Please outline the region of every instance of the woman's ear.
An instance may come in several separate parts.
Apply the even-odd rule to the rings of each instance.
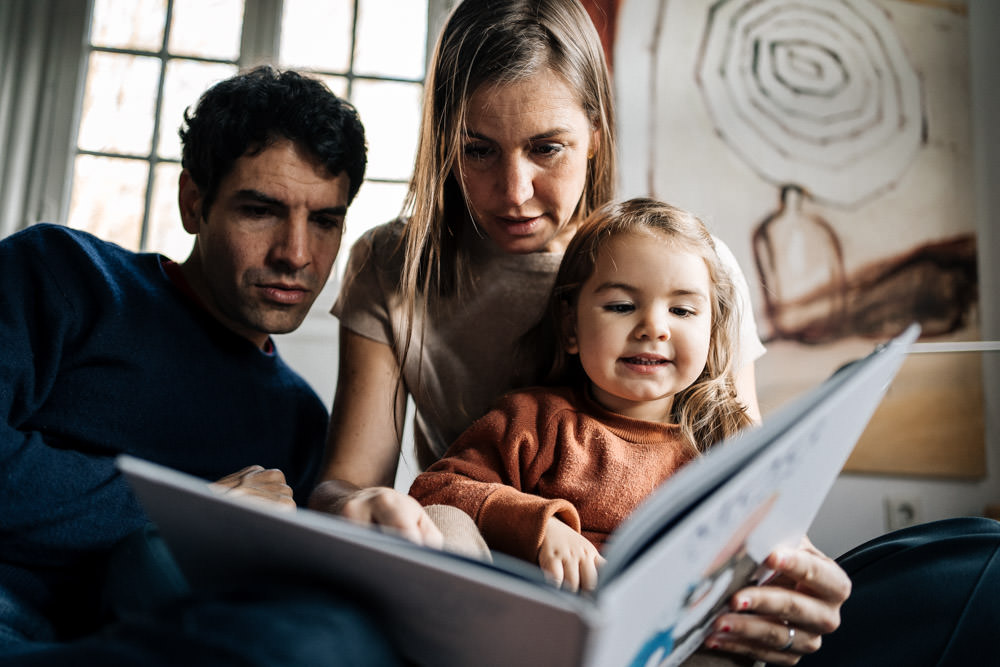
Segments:
[[[178,185],[178,204],[183,227],[190,234],[198,234],[200,230],[200,223],[202,219],[202,204],[203,200],[199,189],[192,179],[188,170],[184,168],[180,175]]]
[[[588,159],[592,159],[596,154],[600,146],[602,134],[600,127],[595,121],[591,134],[588,150]]]

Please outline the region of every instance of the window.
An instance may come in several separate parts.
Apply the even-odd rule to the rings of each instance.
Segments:
[[[369,164],[366,181],[350,210],[344,244],[345,249],[366,229],[398,215],[406,191],[416,145],[426,48],[427,3],[416,0],[94,0],[84,92],[76,145],[68,223],[129,248],[161,252],[179,261],[187,257],[192,240],[182,229],[176,205],[176,186],[180,168],[180,144],[177,133],[183,113],[207,87],[244,67],[263,62],[314,72],[336,93],[354,102],[366,127],[369,146]]]

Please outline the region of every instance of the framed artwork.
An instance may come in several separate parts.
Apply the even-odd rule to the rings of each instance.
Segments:
[[[758,327],[769,352],[757,363],[758,392],[765,415],[916,320],[922,327],[921,341],[956,342],[978,340],[978,285],[973,187],[967,8],[962,0],[591,0],[584,3],[603,32],[615,79],[621,159],[621,196],[654,196],[696,212],[733,251],[748,278]],[[986,475],[980,354],[972,352],[911,354],[844,470],[858,472],[972,478]]]

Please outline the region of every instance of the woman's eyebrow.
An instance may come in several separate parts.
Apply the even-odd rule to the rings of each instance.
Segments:
[[[536,134],[529,137],[527,141],[536,141],[567,133],[571,131],[568,127],[556,127]],[[467,139],[477,139],[487,141],[493,141],[492,138],[482,133],[465,129],[462,134]]]

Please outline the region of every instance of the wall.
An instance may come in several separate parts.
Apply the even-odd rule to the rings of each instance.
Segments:
[[[918,499],[922,519],[927,521],[961,515],[979,515],[986,505],[1000,503],[1000,353],[983,353],[987,461],[988,477],[979,481],[963,482],[853,475],[841,475],[815,522],[812,533],[818,546],[830,553],[837,553],[885,531],[884,498],[889,497]],[[979,249],[981,332],[984,340],[1000,340],[1000,313],[995,295],[1000,291],[1000,274],[995,265],[1000,255],[1000,233],[996,220],[1000,213],[1000,193],[995,186],[1000,180],[1000,130],[994,120],[1000,116],[1000,79],[997,75],[996,63],[1000,63],[1000,47],[994,38],[1000,29],[1000,4],[990,0],[971,0],[969,13],[976,187],[977,232]]]

